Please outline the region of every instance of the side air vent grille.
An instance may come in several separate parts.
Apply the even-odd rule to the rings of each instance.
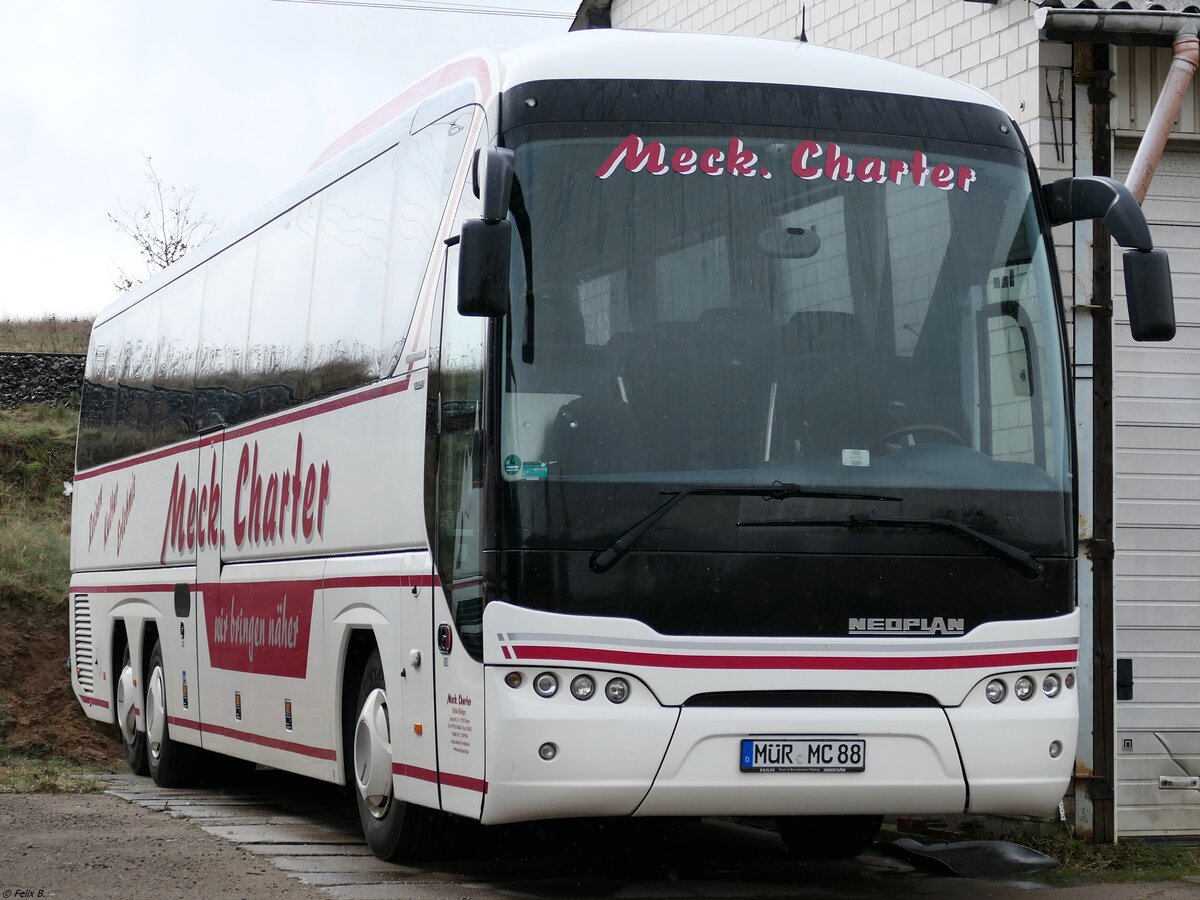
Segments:
[[[94,673],[93,668],[93,634],[90,601],[87,595],[76,595],[72,602],[74,643],[73,650],[73,658],[76,676],[81,688],[90,693],[93,688]]]

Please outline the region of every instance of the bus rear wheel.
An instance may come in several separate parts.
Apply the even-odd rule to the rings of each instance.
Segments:
[[[171,737],[167,709],[167,691],[161,644],[156,640],[149,662],[149,675],[145,688],[144,712],[146,727],[145,739],[149,773],[156,784],[161,787],[178,787],[190,785],[196,778],[196,754],[192,747],[175,742]]]
[[[871,847],[881,827],[883,816],[790,816],[777,818],[777,826],[780,836],[793,856],[808,859],[846,859],[853,858]]]
[[[394,796],[391,716],[379,652],[374,650],[366,663],[357,697],[357,715],[346,738],[353,763],[353,789],[361,826],[368,844],[376,857],[391,862],[409,861],[427,856],[434,847],[440,830],[440,815],[436,811],[401,801]]]
[[[127,644],[124,649],[120,672],[116,687],[116,715],[119,734],[127,763],[134,774],[144,776],[149,773],[145,733],[137,729],[135,677],[133,673],[129,648]]]

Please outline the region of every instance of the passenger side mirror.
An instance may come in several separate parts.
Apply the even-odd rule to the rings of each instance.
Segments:
[[[1176,330],[1172,287],[1168,256],[1164,251],[1155,249],[1143,211],[1129,190],[1120,182],[1107,177],[1089,176],[1058,180],[1042,187],[1043,199],[1052,224],[1057,225],[1089,218],[1101,218],[1118,245],[1129,249],[1124,255],[1126,293],[1132,335],[1136,341],[1167,341],[1173,338]]]
[[[515,155],[511,149],[487,146],[476,151],[473,162],[473,192],[482,202],[482,217],[465,221],[461,228],[458,282],[458,310],[461,315],[495,317],[507,314],[510,304],[509,282],[512,227],[508,219],[515,166]]]
[[[493,222],[480,218],[467,220],[462,224],[458,265],[458,310],[461,315],[497,317],[507,314],[510,303],[510,263],[512,236],[512,225],[507,219]]]
[[[1168,255],[1163,249],[1145,250],[1128,250],[1123,255],[1124,273],[1131,332],[1135,341],[1168,341],[1174,338],[1176,329],[1172,284]]]

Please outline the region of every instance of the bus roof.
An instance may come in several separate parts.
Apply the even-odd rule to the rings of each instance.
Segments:
[[[558,79],[641,79],[760,83],[809,86],[937,98],[1000,107],[992,97],[977,88],[891,62],[806,42],[755,37],[607,29],[576,31],[525,45],[500,56],[502,91],[527,82]]]

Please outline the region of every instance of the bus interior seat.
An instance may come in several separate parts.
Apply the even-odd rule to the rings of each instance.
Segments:
[[[639,427],[630,407],[618,398],[605,396],[582,396],[562,406],[551,424],[546,445],[546,456],[553,466],[552,474],[568,477],[635,470],[641,467],[642,453]]]
[[[692,436],[691,463],[718,468],[748,468],[763,460],[769,407],[771,376],[782,342],[781,332],[766,309],[741,306],[709,309],[701,315],[693,359],[696,370],[694,383],[701,386],[690,409],[693,419],[688,430]]]
[[[777,389],[771,458],[781,460],[804,458],[838,457],[843,449],[868,449],[887,429],[878,364],[870,355],[856,317],[851,313],[821,310],[795,312],[784,329],[784,352],[774,370]]]

